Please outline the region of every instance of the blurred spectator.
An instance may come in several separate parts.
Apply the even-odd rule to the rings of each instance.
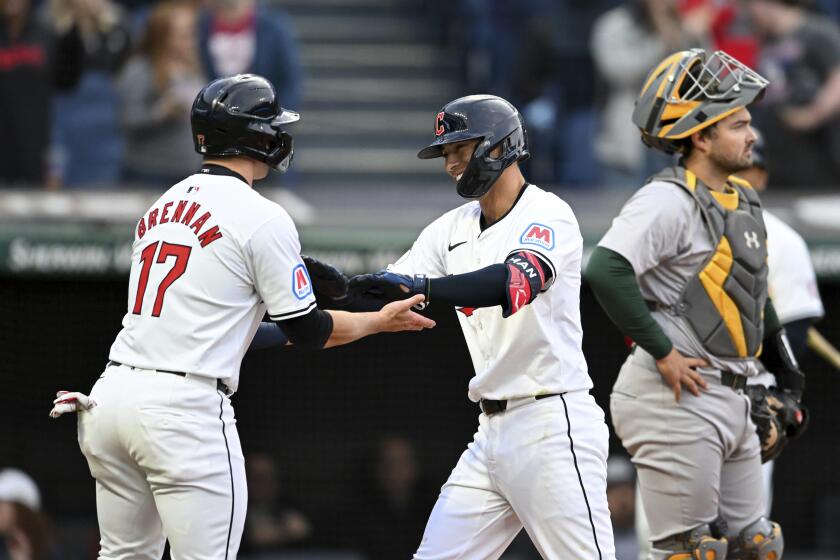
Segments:
[[[121,99],[121,117],[126,136],[126,145],[124,161],[124,179],[133,183],[144,183],[161,187],[175,183],[198,168],[201,158],[194,150],[189,119],[190,107],[197,93],[206,81],[200,70],[195,33],[196,15],[192,4],[175,0],[167,0],[158,4],[152,9],[143,38],[136,55],[128,61],[118,80],[118,89]]]
[[[614,456],[609,457],[607,464],[607,497],[613,529],[616,552],[616,560],[637,560],[639,549],[635,526],[635,470],[629,459],[624,456]]]
[[[840,183],[840,30],[835,22],[803,9],[804,0],[749,0],[746,4],[763,43],[758,70],[771,81],[764,99],[758,107],[757,119],[766,137],[772,184],[791,187],[836,186]]]
[[[244,554],[269,553],[285,550],[305,543],[311,538],[312,526],[306,515],[290,504],[282,495],[276,469],[275,461],[264,453],[251,453],[247,455],[246,466],[248,489],[248,508],[240,553]]]
[[[397,435],[389,435],[380,440],[362,484],[357,487],[359,493],[353,506],[354,510],[348,513],[345,519],[348,543],[363,552],[369,560],[392,560],[396,558],[410,558],[416,550],[424,531],[426,521],[437,496],[437,490],[429,487],[421,475],[414,445],[404,437]]]
[[[47,518],[40,510],[40,493],[36,484],[28,475],[18,469],[8,468],[0,471],[0,557],[4,560],[47,560],[54,557],[51,532]]]
[[[650,69],[670,53],[704,44],[714,13],[707,4],[701,4],[680,17],[675,0],[633,0],[606,13],[595,23],[591,40],[591,47],[596,66],[605,88],[605,97],[600,128],[595,144],[596,157],[603,169],[602,183],[613,186],[625,186],[635,188],[651,173],[667,164],[667,160],[656,152],[648,149],[639,141],[639,131],[630,119],[636,99]]]
[[[551,6],[551,0],[521,0],[514,2],[507,0],[458,0],[454,9],[454,23],[452,34],[459,52],[465,53],[464,72],[467,89],[476,92],[490,93],[517,101],[511,92],[518,72],[529,27],[532,21],[544,15]]]
[[[595,79],[593,65],[587,43],[594,22],[603,11],[604,0],[575,0],[557,4],[532,19],[522,36],[522,57],[517,62],[516,79],[512,85],[514,103],[520,103],[528,129],[532,158],[526,162],[531,177],[538,182],[559,183],[566,185],[591,185],[597,182],[597,168],[592,147],[596,121],[593,104]]]
[[[120,7],[109,0],[50,0],[50,7],[56,28],[61,33],[67,33],[75,26],[84,45],[84,69],[96,69],[110,74],[118,70],[129,54],[130,48],[130,36],[126,15]]]
[[[758,50],[759,46],[753,30],[751,22],[740,0],[680,0],[680,9],[682,13],[689,12],[704,5],[708,7],[712,18],[710,29],[711,46],[713,50],[722,50],[751,68],[755,68],[757,64]]]
[[[201,13],[199,20],[199,44],[201,60],[209,79],[243,73],[254,73],[266,77],[275,87],[282,106],[298,110],[300,102],[301,74],[297,43],[283,13],[278,10],[256,5],[255,0],[207,0],[206,10]]]
[[[70,6],[64,31],[58,31],[46,12],[36,12],[31,0],[0,0],[0,131],[0,183],[22,184],[28,186],[44,186],[49,167],[48,155],[50,124],[50,104],[53,91],[72,88],[81,73],[83,61],[83,50],[74,9]]]
[[[119,99],[111,76],[119,70],[131,51],[131,40],[127,18],[123,9],[109,0],[49,0],[59,30],[70,25],[70,7],[79,11],[79,30],[84,46],[84,71],[76,87],[55,97],[53,107],[52,153],[55,158],[55,182],[67,187],[99,185],[111,187],[119,180],[121,173],[123,140],[119,128]]]

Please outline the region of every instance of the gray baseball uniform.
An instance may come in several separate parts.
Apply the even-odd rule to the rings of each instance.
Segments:
[[[614,427],[637,467],[644,510],[649,520],[652,540],[656,541],[713,521],[721,514],[728,523],[728,533],[733,536],[764,513],[759,442],[749,415],[749,401],[742,393],[720,384],[721,370],[753,377],[761,370],[756,359],[724,359],[708,353],[685,318],[657,309],[652,315],[682,355],[707,359],[712,367],[698,370],[709,380],[709,389],[697,397],[685,392],[680,403],[676,402],[672,391],[662,378],[651,355],[637,347],[622,367],[611,396],[611,410]],[[699,206],[686,191],[671,182],[655,181],[640,189],[628,202],[598,245],[620,254],[633,266],[641,292],[646,299],[669,305],[678,303],[682,289],[714,250]],[[731,195],[713,193],[718,200]]]

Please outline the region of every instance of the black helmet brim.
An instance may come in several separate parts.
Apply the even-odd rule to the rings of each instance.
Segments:
[[[437,138],[433,143],[419,151],[417,157],[421,159],[434,159],[443,155],[442,150],[445,145],[471,140],[480,139],[484,137],[473,132],[469,131],[456,131]]]
[[[271,126],[276,127],[282,125],[296,122],[300,120],[300,114],[294,111],[281,107],[281,111],[271,122]]]

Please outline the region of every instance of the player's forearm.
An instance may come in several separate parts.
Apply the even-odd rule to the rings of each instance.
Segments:
[[[669,354],[673,346],[670,340],[652,316],[637,283],[632,265],[618,253],[598,246],[593,252],[586,269],[585,275],[598,301],[609,317],[622,333],[627,336],[658,360]]]
[[[827,81],[817,94],[809,108],[809,110],[816,114],[815,118],[822,122],[829,120],[840,111],[840,69],[836,69],[831,72]]]
[[[469,273],[429,279],[430,287],[429,291],[430,299],[436,303],[444,303],[460,307],[470,307],[475,308],[499,306],[505,304],[507,271],[504,264],[498,263]]]
[[[323,348],[327,348],[347,344],[355,341],[375,333],[379,332],[379,318],[377,313],[352,313],[335,310],[325,311],[332,317],[333,323],[332,332]]]

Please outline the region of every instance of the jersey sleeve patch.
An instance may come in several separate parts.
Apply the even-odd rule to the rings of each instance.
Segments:
[[[311,295],[313,290],[311,280],[307,269],[304,264],[299,264],[292,269],[292,290],[294,295],[298,300],[302,300]]]
[[[545,250],[550,251],[554,249],[555,245],[555,234],[552,227],[538,223],[533,223],[527,226],[520,237],[519,242],[523,244],[535,245]]]

